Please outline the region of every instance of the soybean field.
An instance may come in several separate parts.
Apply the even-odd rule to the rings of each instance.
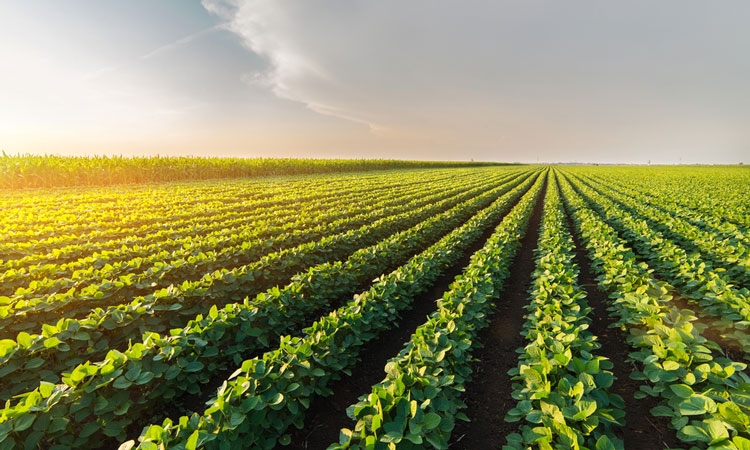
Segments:
[[[330,449],[587,450],[672,449],[750,450],[750,170],[739,166],[546,166],[417,167],[354,172],[184,181],[236,173],[225,166],[208,175],[172,176],[178,182],[117,184],[61,179],[59,187],[0,189],[0,450],[23,449]],[[44,182],[16,176],[7,186],[48,186]],[[144,174],[137,170],[114,180],[138,181]]]

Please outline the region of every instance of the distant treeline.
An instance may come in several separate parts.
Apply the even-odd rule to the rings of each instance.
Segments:
[[[50,187],[92,186],[133,183],[163,182],[185,180],[200,180],[222,178],[309,174],[392,169],[472,167],[498,165],[507,165],[502,163],[472,162],[386,160],[378,159],[316,159],[260,158],[178,157],[151,157],[93,156],[89,157],[17,155],[7,155],[3,152],[0,158],[0,188],[27,188]]]

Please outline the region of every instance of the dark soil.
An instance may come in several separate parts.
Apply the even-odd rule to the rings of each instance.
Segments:
[[[527,232],[521,241],[521,245],[510,267],[510,272],[503,290],[498,297],[492,321],[479,335],[478,340],[484,346],[473,351],[474,356],[478,361],[474,363],[472,380],[466,385],[464,400],[467,405],[465,411],[471,422],[458,421],[452,433],[452,442],[449,448],[461,450],[474,450],[500,448],[505,442],[505,436],[517,430],[517,424],[505,422],[504,418],[508,410],[515,406],[516,402],[511,396],[512,384],[508,371],[517,366],[518,360],[516,350],[525,343],[521,332],[525,317],[524,307],[527,303],[535,264],[534,252],[538,239],[544,194],[546,190],[546,183],[532,213]]]
[[[684,445],[676,438],[675,431],[669,427],[669,419],[665,417],[654,417],[648,411],[659,404],[659,399],[651,396],[638,400],[632,395],[639,390],[640,381],[632,380],[629,375],[638,368],[626,359],[631,349],[626,340],[627,334],[622,329],[610,327],[617,321],[607,312],[608,302],[607,295],[598,289],[596,279],[591,270],[590,263],[580,240],[575,232],[571,218],[567,215],[568,227],[572,234],[575,246],[575,262],[579,268],[578,283],[586,290],[587,300],[593,311],[593,315],[590,330],[596,336],[601,346],[596,353],[609,359],[614,365],[611,370],[615,377],[615,381],[609,391],[622,397],[625,403],[625,426],[619,429],[619,437],[624,441],[626,449],[649,449],[678,448]]]
[[[358,401],[360,396],[368,394],[373,386],[385,378],[384,368],[389,359],[397,355],[411,336],[417,327],[425,322],[429,314],[435,310],[437,301],[468,264],[473,253],[482,248],[501,220],[493,224],[465,251],[463,257],[436,280],[430,290],[414,299],[412,309],[403,312],[401,320],[390,330],[379,338],[368,344],[362,349],[363,359],[352,371],[351,376],[346,376],[331,385],[333,395],[324,398],[316,397],[306,415],[305,425],[301,430],[291,429],[291,444],[286,446],[277,446],[277,450],[324,449],[333,443],[338,442],[340,429],[344,427],[353,428],[355,423],[347,416],[346,409]]]

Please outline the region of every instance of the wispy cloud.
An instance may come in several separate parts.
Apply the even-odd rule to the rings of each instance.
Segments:
[[[730,0],[731,7],[717,9],[697,0],[667,0],[657,3],[639,0],[625,4],[608,3],[592,8],[588,0],[573,0],[564,4],[550,0],[527,2],[509,1],[395,0],[325,0],[316,3],[303,0],[201,0],[204,8],[227,22],[226,28],[237,35],[246,48],[268,61],[268,69],[246,75],[244,81],[267,89],[279,98],[298,102],[317,113],[365,125],[379,137],[410,136],[415,146],[430,147],[473,148],[491,152],[500,147],[515,153],[543,152],[542,157],[610,149],[637,149],[643,154],[667,147],[686,147],[685,142],[697,142],[687,124],[701,123],[707,137],[740,148],[748,133],[735,125],[750,117],[748,94],[744,87],[750,68],[735,57],[748,51],[747,28],[739,18],[748,14],[748,2]]]
[[[386,126],[343,104],[332,101],[324,95],[319,95],[319,91],[339,90],[343,88],[333,75],[313,56],[300,48],[297,34],[291,29],[297,25],[294,18],[289,16],[283,4],[274,0],[202,0],[202,4],[206,10],[226,20],[225,28],[238,35],[246,47],[269,62],[269,68],[264,72],[254,72],[243,77],[244,81],[250,84],[267,88],[280,98],[301,103],[316,113],[341,119],[366,126],[371,132],[378,133],[386,130]]]
[[[154,49],[141,56],[141,59],[148,59],[187,44],[199,38],[219,30],[227,29],[228,23],[222,23],[201,30],[183,37],[172,42],[161,46]]]

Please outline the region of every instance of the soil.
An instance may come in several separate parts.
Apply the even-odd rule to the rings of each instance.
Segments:
[[[513,388],[508,371],[517,366],[517,349],[523,346],[524,342],[521,332],[525,317],[525,309],[535,264],[534,251],[538,240],[544,194],[547,190],[545,185],[531,216],[527,232],[521,241],[521,245],[510,267],[510,272],[503,290],[496,300],[496,306],[492,320],[488,327],[479,333],[479,341],[484,346],[473,351],[474,355],[477,360],[473,366],[472,380],[467,384],[464,400],[467,405],[465,411],[471,422],[457,421],[452,434],[451,449],[468,450],[499,448],[505,443],[505,436],[517,430],[517,424],[505,422],[504,418],[507,412],[517,404],[511,396]]]
[[[490,237],[501,220],[499,220],[487,229],[464,253],[463,257],[438,278],[429,290],[415,299],[410,310],[404,312],[400,321],[390,330],[379,338],[369,343],[362,349],[363,359],[352,371],[351,376],[345,376],[331,386],[333,394],[326,398],[318,397],[313,400],[307,413],[304,427],[299,430],[291,430],[291,444],[286,446],[277,446],[277,450],[325,449],[332,443],[338,442],[340,429],[344,427],[353,428],[356,423],[346,415],[346,409],[358,401],[360,396],[368,394],[373,386],[385,378],[384,368],[389,359],[397,355],[411,336],[417,327],[425,322],[428,315],[436,309],[436,300],[442,296],[449,286],[468,264],[473,253],[482,248],[486,241]]]

